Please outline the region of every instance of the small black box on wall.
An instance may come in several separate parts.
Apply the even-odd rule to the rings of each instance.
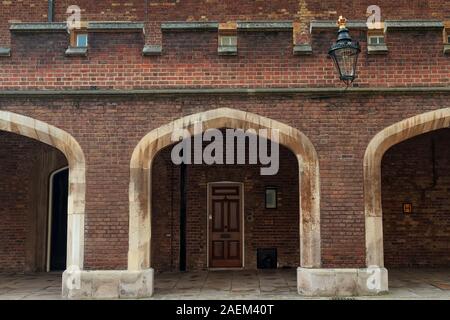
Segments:
[[[277,249],[275,248],[258,248],[257,251],[257,268],[260,269],[276,269],[277,267]]]

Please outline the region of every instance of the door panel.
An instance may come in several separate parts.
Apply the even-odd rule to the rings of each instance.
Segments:
[[[216,259],[224,259],[224,242],[222,241],[214,241],[212,242],[213,258]]]
[[[213,229],[212,227],[213,232],[224,232],[224,203],[220,201],[213,201]]]
[[[239,259],[240,255],[240,242],[238,241],[229,241],[228,244],[228,257],[231,259]]]
[[[210,242],[209,247],[210,267],[216,268],[237,267],[242,267],[242,250],[241,250],[243,238],[242,229],[241,186],[231,184],[229,185],[215,185],[210,188],[210,200],[209,235]]]
[[[240,228],[240,217],[239,202],[237,201],[231,201],[229,202],[228,203],[228,231],[233,232],[239,232]]]

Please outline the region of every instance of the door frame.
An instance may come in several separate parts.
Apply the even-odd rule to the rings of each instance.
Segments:
[[[50,272],[51,254],[51,242],[52,230],[52,226],[53,220],[52,222],[53,198],[53,192],[54,178],[57,174],[69,169],[69,165],[61,168],[54,171],[50,174],[48,188],[48,214],[47,219],[48,223],[47,224],[47,237],[46,260],[46,272]]]
[[[243,269],[245,266],[245,226],[244,191],[244,183],[240,182],[224,181],[218,182],[207,182],[207,208],[206,212],[207,236],[206,256],[207,260],[207,268],[213,270],[224,270]],[[240,200],[241,222],[241,253],[242,251],[241,267],[235,268],[214,268],[210,267],[210,231],[210,221],[209,216],[211,211],[210,207],[211,203],[211,192],[213,186],[229,186],[234,185],[239,187],[240,193]]]

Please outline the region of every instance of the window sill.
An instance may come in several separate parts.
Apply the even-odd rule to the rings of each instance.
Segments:
[[[388,53],[388,49],[387,45],[383,45],[384,44],[380,45],[368,45],[367,49],[369,55],[381,55],[386,54]]]
[[[10,57],[11,55],[11,50],[10,48],[0,47],[0,57]]]
[[[237,55],[237,46],[219,46],[218,49],[218,54],[221,55],[225,55],[230,56]]]
[[[158,45],[145,45],[142,52],[143,56],[154,56],[161,55],[162,51],[162,46]]]
[[[70,47],[66,50],[65,54],[66,56],[73,57],[75,56],[86,57],[87,55],[88,48],[86,47]]]
[[[450,55],[450,43],[448,44],[444,44],[444,54],[449,55]]]
[[[293,48],[293,54],[296,55],[312,55],[313,52],[310,44],[295,44]]]

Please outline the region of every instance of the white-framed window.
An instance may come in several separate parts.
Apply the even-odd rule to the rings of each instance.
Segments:
[[[87,47],[88,45],[88,34],[86,33],[80,33],[76,34],[76,46],[79,47]]]
[[[385,44],[385,40],[383,35],[372,35],[368,37],[368,44],[371,45],[380,45]]]
[[[223,36],[219,36],[219,46],[237,46],[237,36],[233,35],[221,35]]]

